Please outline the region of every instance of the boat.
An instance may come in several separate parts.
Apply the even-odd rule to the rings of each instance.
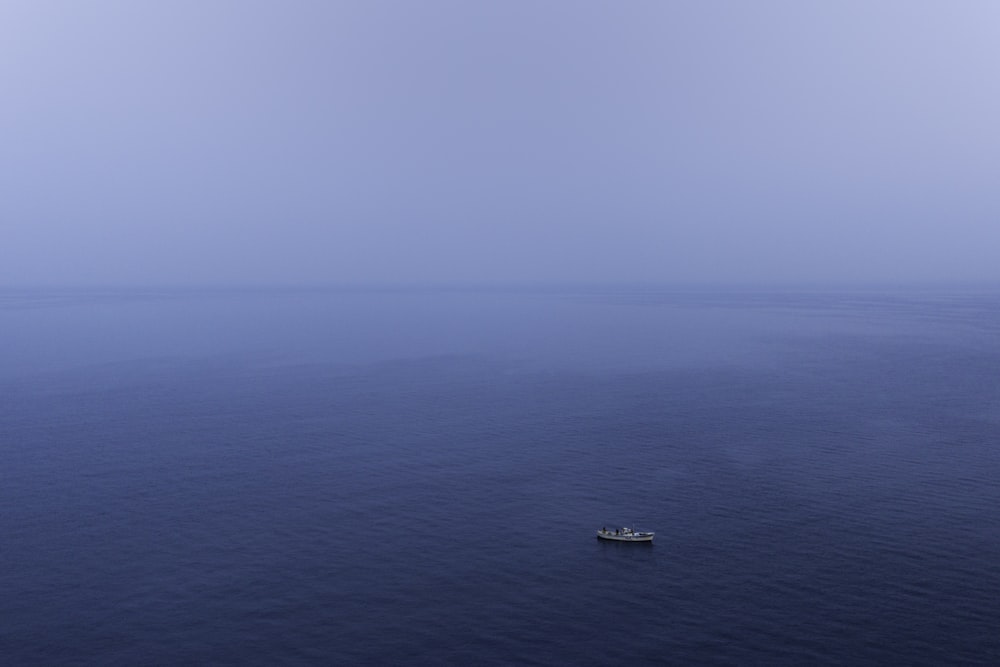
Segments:
[[[610,530],[603,528],[597,531],[597,538],[605,540],[631,542],[652,542],[655,532],[649,532],[637,531],[632,528],[626,527],[620,529]]]

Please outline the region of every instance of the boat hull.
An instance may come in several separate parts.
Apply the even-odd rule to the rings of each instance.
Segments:
[[[652,542],[655,533],[635,532],[637,533],[616,534],[612,531],[599,531],[597,533],[597,538],[603,540],[625,542]]]

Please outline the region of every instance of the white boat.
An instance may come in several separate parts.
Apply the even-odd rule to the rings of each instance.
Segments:
[[[636,542],[651,542],[654,536],[654,532],[646,532],[636,531],[632,528],[625,527],[625,528],[610,530],[603,528],[597,531],[597,537],[600,539],[615,541]]]

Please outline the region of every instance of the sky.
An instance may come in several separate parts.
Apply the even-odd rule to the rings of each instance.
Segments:
[[[605,1],[173,0],[169,2],[3,0],[0,17],[0,285],[40,285],[572,283],[815,283],[1000,282],[1000,3],[993,0],[775,0]]]

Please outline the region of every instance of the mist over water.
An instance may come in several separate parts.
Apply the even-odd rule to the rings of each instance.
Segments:
[[[144,662],[496,664],[991,663],[998,657],[1000,525],[997,520],[1000,418],[998,293],[989,290],[719,291],[597,287],[557,290],[425,290],[5,291],[0,298],[0,420],[2,532],[0,624],[6,657],[18,663],[134,664]],[[596,528],[634,522],[658,533],[652,548],[595,541]]]
[[[587,369],[650,370],[679,366],[776,363],[789,341],[814,336],[923,336],[962,324],[968,336],[993,333],[983,311],[994,305],[992,291],[906,291],[785,289],[766,291],[607,286],[603,287],[490,289],[463,288],[331,289],[10,289],[0,292],[0,315],[5,353],[0,359],[0,377],[87,367],[94,364],[153,359],[195,362],[219,358],[271,364],[308,363],[358,364],[442,355],[484,356],[540,368],[566,367]]]

